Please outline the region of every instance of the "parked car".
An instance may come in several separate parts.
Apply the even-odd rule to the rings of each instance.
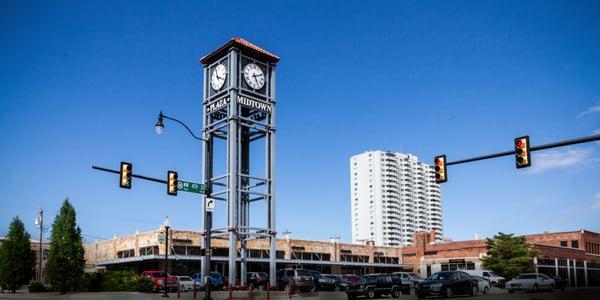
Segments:
[[[309,270],[309,272],[313,278],[314,283],[315,287],[316,290],[329,291],[335,290],[337,285],[336,279],[323,276],[320,272],[312,270]]]
[[[260,273],[258,272],[248,272],[247,275],[247,284],[249,285],[251,284],[256,288],[266,287],[268,283],[268,277],[266,277]],[[263,274],[265,274],[266,275],[267,274],[263,272]]]
[[[345,275],[339,275],[337,276],[341,279],[340,280],[338,284],[338,290],[341,291],[346,291],[350,288],[355,288],[359,287],[362,279],[360,276],[352,274],[347,274]]]
[[[341,290],[343,291],[344,280],[340,275],[326,274],[322,274],[323,277],[331,279],[335,281],[335,288],[334,286],[333,290]]]
[[[194,280],[189,276],[173,276],[176,277],[178,281],[178,285],[180,289],[180,291],[184,292],[195,289],[194,288]]]
[[[410,284],[410,286],[414,288],[415,287],[417,283],[421,282],[424,280],[421,276],[416,273],[412,272],[396,272],[392,274],[399,275],[403,282]]]
[[[472,276],[477,276],[482,277],[488,279],[491,287],[503,287],[506,280],[504,277],[498,275],[492,271],[488,270],[462,270],[466,273]]]
[[[478,289],[480,293],[487,294],[489,291],[491,286],[489,280],[489,279],[483,277],[477,276],[471,276],[476,279],[477,279],[478,285]]]
[[[555,275],[551,277],[554,280],[555,284],[555,288],[560,290],[565,291],[566,286],[566,282],[565,281],[562,277]]]
[[[419,299],[428,296],[438,296],[451,297],[455,295],[468,295],[473,296],[478,293],[478,284],[477,280],[466,273],[461,271],[441,271],[443,272],[438,272],[416,285],[415,293]]]
[[[178,281],[176,277],[170,276],[169,277],[167,273],[167,280],[166,285],[164,281],[165,277],[165,273],[162,271],[149,270],[143,272],[140,276],[148,278],[154,283],[153,291],[155,292],[163,290],[165,286],[170,291],[176,291],[178,285]]]
[[[369,299],[379,298],[383,295],[390,295],[394,298],[399,298],[402,291],[408,289],[410,292],[410,285],[407,284],[403,286],[402,281],[399,276],[391,274],[370,274],[362,277],[363,279],[360,283],[360,285],[349,287],[346,291],[349,299],[355,299],[359,296],[365,296]]]
[[[204,289],[205,287],[205,281],[208,280],[209,283],[212,290],[222,290],[224,285],[224,279],[219,272],[213,271],[211,272],[210,272],[207,279],[206,280],[202,277],[200,273],[197,273],[192,276],[192,279],[197,283],[195,284],[200,286],[199,290],[200,289]]]
[[[536,292],[543,289],[553,291],[555,286],[554,280],[546,275],[541,273],[524,273],[506,283],[506,287],[509,293],[514,293],[514,291],[527,291]]]
[[[277,289],[287,291],[292,293],[301,292],[307,292],[315,290],[315,286],[312,275],[308,270],[302,269],[283,269],[276,272],[276,281]]]

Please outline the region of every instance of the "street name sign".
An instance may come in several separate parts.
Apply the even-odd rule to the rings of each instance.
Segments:
[[[205,193],[204,192],[204,185],[202,184],[190,182],[183,181],[179,180],[177,184],[177,189],[186,192],[201,194]]]

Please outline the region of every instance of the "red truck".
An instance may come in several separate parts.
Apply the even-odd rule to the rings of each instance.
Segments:
[[[165,275],[164,271],[155,271],[151,270],[149,271],[145,271],[140,275],[150,279],[154,284],[154,290],[155,292],[163,290]],[[167,276],[167,281],[166,286],[168,290],[172,291],[176,291],[178,286],[178,281],[176,277],[171,276]]]

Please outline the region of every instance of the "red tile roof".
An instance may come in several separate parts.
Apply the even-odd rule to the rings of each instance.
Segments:
[[[247,49],[252,51],[262,56],[268,60],[272,62],[278,62],[280,58],[276,55],[269,52],[251,43],[240,37],[236,37],[231,39],[231,40],[224,44],[216,50],[205,56],[200,59],[201,63],[205,64],[210,63],[211,60],[225,51],[232,47],[238,47]]]

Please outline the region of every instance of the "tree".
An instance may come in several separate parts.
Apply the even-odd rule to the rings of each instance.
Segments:
[[[66,198],[61,208],[52,225],[49,254],[46,267],[50,282],[61,294],[74,290],[78,285],[80,279],[83,273],[84,261],[84,252],[80,228],[76,224],[76,215],[75,210]]]
[[[9,226],[9,231],[5,241],[0,246],[0,284],[3,288],[14,292],[22,285],[28,283],[34,273],[36,259],[31,249],[30,236],[25,230],[24,225],[18,217],[14,217]]]
[[[528,244],[524,236],[516,237],[512,234],[505,234],[500,232],[491,239],[487,238],[487,256],[482,259],[484,266],[506,278],[513,278],[521,273],[528,272],[532,272],[534,268],[533,260],[539,253],[529,244]]]

